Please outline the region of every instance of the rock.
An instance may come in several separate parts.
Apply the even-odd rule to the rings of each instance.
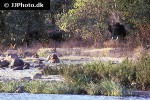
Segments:
[[[23,86],[18,86],[15,92],[16,93],[24,93],[25,91],[25,87]]]
[[[43,64],[43,60],[38,60],[34,61],[34,63],[39,64]]]
[[[38,67],[39,70],[48,69],[48,67],[44,65],[42,65]]]
[[[24,61],[22,59],[16,58],[14,59],[12,59],[12,61],[10,65],[11,68],[14,68],[14,66],[16,70],[20,70],[18,69],[22,70],[24,65]]]
[[[5,57],[12,58],[19,58],[17,54],[7,54],[7,56]]]
[[[15,70],[23,70],[23,66],[16,66],[11,69]]]
[[[17,50],[9,49],[5,52],[11,54],[9,53],[14,54],[15,54],[19,51]]]
[[[22,82],[28,82],[32,80],[31,77],[24,77],[19,80]]]
[[[0,57],[6,57],[6,55],[4,54],[0,54]]]
[[[19,54],[19,58],[25,58],[24,54]]]
[[[41,67],[46,65],[43,64],[35,64],[34,67],[37,68],[43,68]]]
[[[116,61],[112,61],[112,64],[117,64],[119,62]]]
[[[30,69],[30,64],[29,63],[25,63],[23,69]]]
[[[14,59],[13,66],[23,66],[24,65],[24,61],[22,59],[16,58],[18,59]]]
[[[0,67],[8,67],[10,63],[6,60],[1,60],[0,63]]]
[[[42,78],[42,74],[40,73],[36,73],[33,77],[32,79],[34,80],[37,79],[41,79]]]
[[[60,63],[59,59],[51,59],[51,61],[49,62],[54,63]]]
[[[39,55],[36,53],[32,55],[32,57],[37,58],[39,58]]]
[[[135,96],[140,96],[149,97],[150,95],[150,91],[132,91],[132,95]]]
[[[60,63],[60,61],[56,53],[53,53],[47,57],[47,61],[50,61],[52,63]]]
[[[24,55],[24,57],[32,57],[33,54],[30,52],[25,52]]]

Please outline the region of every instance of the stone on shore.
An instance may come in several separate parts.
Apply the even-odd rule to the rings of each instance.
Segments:
[[[0,68],[7,67],[8,67],[10,63],[6,60],[1,60],[0,63]]]
[[[32,79],[34,80],[37,79],[41,79],[42,78],[42,74],[40,73],[36,73],[33,77]]]
[[[57,54],[55,53],[53,53],[47,57],[47,61],[50,61],[52,63],[60,63],[60,61]]]

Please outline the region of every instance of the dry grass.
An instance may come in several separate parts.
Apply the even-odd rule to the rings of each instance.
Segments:
[[[144,49],[148,50],[150,46],[150,25],[148,24],[144,25],[139,26],[139,31],[137,34],[133,35],[129,35],[127,36],[125,41],[113,40],[102,41],[98,42],[92,41],[86,41],[82,40],[79,38],[76,39],[76,38],[63,42],[59,43],[57,43],[57,52],[59,56],[67,56],[71,55],[82,56],[107,57],[107,56],[120,57],[122,56],[129,57],[135,56],[138,52],[142,52],[140,51],[138,51],[137,48],[142,50]],[[48,43],[33,43],[30,48],[24,47],[26,46],[19,47],[16,49],[18,54],[19,54],[23,53],[27,51],[33,53],[37,53],[41,56],[46,56],[53,52],[54,44],[53,40]],[[1,50],[0,48],[1,53],[6,53],[6,51],[10,49],[11,50],[9,47],[5,47],[1,46]]]
[[[139,41],[140,45],[141,45],[146,49],[148,50],[150,47],[150,24],[143,24],[145,25],[140,25],[139,28],[139,33],[137,34],[137,38],[140,42]]]

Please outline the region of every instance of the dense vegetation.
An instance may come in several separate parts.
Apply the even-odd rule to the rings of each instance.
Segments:
[[[66,80],[68,80],[68,82],[72,82],[76,85],[77,85],[76,87],[80,86],[86,90],[86,88],[90,85],[99,86],[103,81],[110,82],[110,84],[107,85],[111,85],[111,81],[112,82],[117,85],[120,86],[121,89],[125,88],[132,89],[149,90],[150,88],[150,78],[149,80],[150,74],[150,65],[149,67],[150,61],[150,55],[146,53],[143,53],[141,57],[138,61],[139,62],[135,62],[128,59],[124,60],[122,63],[118,64],[114,64],[111,62],[106,63],[99,61],[101,62],[95,63],[97,62],[84,65],[80,64],[74,65],[63,65],[59,68],[53,68],[49,67],[48,71],[47,69],[42,72],[45,74],[60,74],[65,77]],[[105,88],[107,88],[106,86]]]
[[[149,48],[150,40],[150,4],[149,0],[51,0],[51,10],[0,10],[0,46],[10,47],[15,48],[24,45],[24,44],[29,45],[36,42],[43,44],[48,44],[51,38],[47,31],[56,30],[64,30],[67,38],[66,40],[71,40],[80,42],[81,46],[92,46],[98,43],[101,47],[110,39],[110,35],[107,29],[108,24],[110,24],[114,21],[118,21],[123,24],[124,24],[128,32],[127,42],[124,43],[128,44],[127,43],[134,47],[138,45],[142,46],[147,49]],[[24,86],[24,92],[35,93],[45,93],[68,94],[73,94],[108,95],[130,95],[129,89],[130,90],[138,89],[143,90],[150,90],[150,54],[143,52],[141,57],[136,63],[128,59],[124,60],[123,62],[118,64],[114,64],[110,62],[105,63],[100,61],[87,64],[75,64],[69,65],[63,64],[59,66],[49,67],[41,72],[46,75],[61,75],[65,78],[65,82],[51,82],[41,81],[19,82],[14,81],[8,82],[0,82],[0,92],[15,92],[18,86]],[[41,56],[47,56],[46,53],[41,53],[40,57]]]
[[[0,92],[15,92],[19,86],[23,86],[24,88],[23,92],[36,93],[40,93],[61,94],[80,94],[101,95],[113,95],[117,96],[124,95],[122,96],[128,95],[132,95],[131,92],[133,90],[149,90],[150,88],[150,61],[150,57],[147,53],[143,53],[140,59],[136,62],[131,61],[128,59],[124,60],[122,63],[118,64],[114,64],[111,62],[105,63],[100,61],[100,62],[91,63],[83,65],[83,64],[75,64],[70,65],[62,64],[61,66],[49,67],[48,68],[48,69],[43,70],[43,74],[50,75],[61,75],[64,77],[65,81],[61,82],[53,81],[50,82],[46,81],[38,81],[34,80],[29,82],[18,82],[14,81],[8,82],[0,82]]]
[[[137,39],[141,41],[141,44],[145,46],[150,43],[149,34],[148,36],[150,25],[150,11],[150,4],[149,0],[91,0],[50,0],[51,2],[51,9],[49,10],[23,10],[25,11],[19,10],[0,10],[0,43],[1,45],[10,46],[10,45],[18,47],[20,45],[27,43],[29,44],[33,42],[37,41],[41,43],[47,43],[50,41],[50,37],[48,37],[47,30],[53,30],[57,25],[61,29],[66,31],[70,33],[70,37],[82,42],[84,44],[92,45],[96,43],[96,42],[100,42],[102,43],[105,41],[109,40],[109,33],[107,30],[107,25],[114,19],[115,21],[119,21],[125,25],[130,35],[131,34],[135,36],[133,37],[138,37]],[[144,30],[148,30],[148,32],[146,31]]]

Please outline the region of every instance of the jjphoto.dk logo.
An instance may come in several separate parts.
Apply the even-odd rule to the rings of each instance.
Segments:
[[[9,3],[4,3],[4,7],[7,8],[9,7]]]
[[[50,0],[0,0],[0,10],[50,10]]]
[[[6,8],[11,7],[11,8],[22,7],[32,7],[30,8],[35,7],[44,7],[44,4],[41,2],[39,2],[36,4],[29,3],[25,4],[21,2],[19,3],[9,3],[11,4],[7,3],[4,3],[4,7]]]

